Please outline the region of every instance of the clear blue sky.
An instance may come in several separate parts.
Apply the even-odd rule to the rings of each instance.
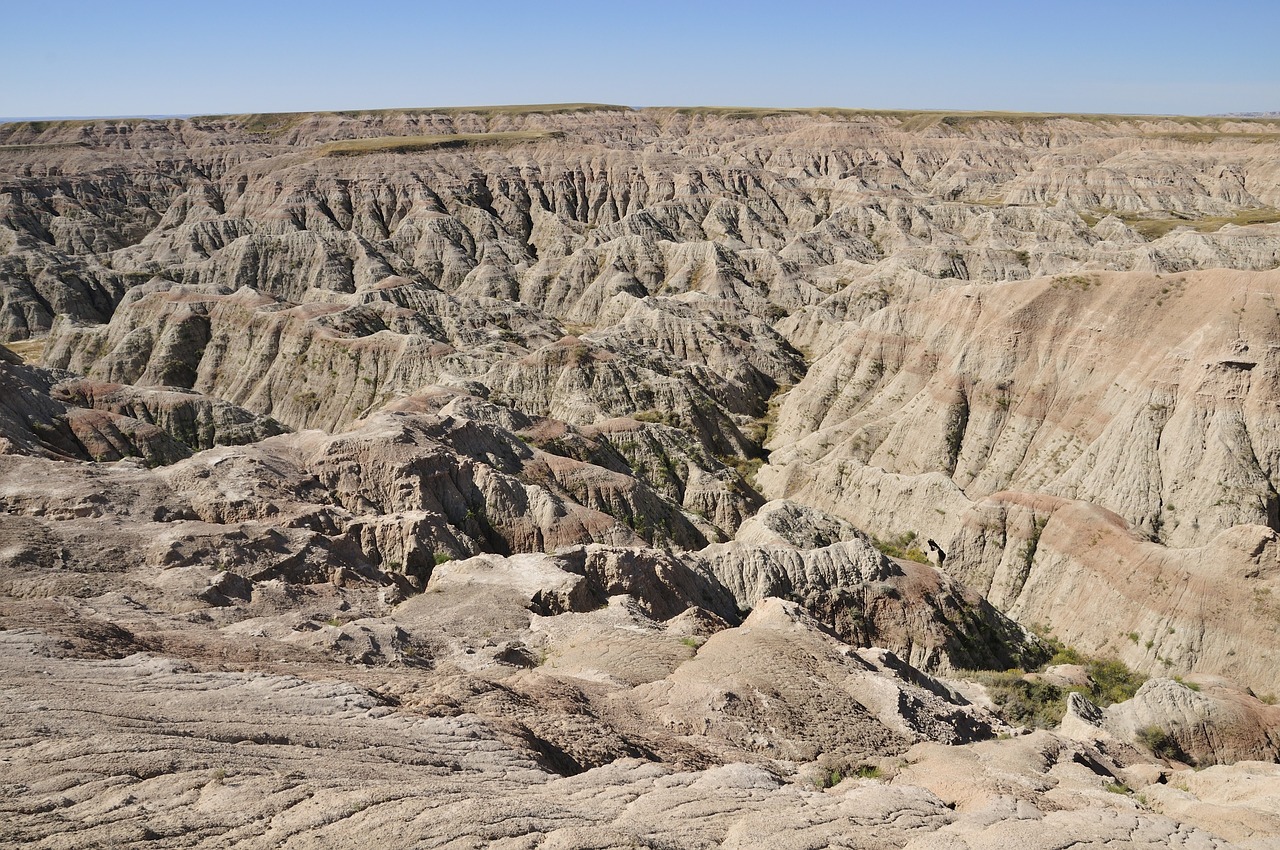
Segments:
[[[1203,114],[1232,111],[1280,110],[1280,0],[997,2],[946,0],[856,2],[587,2],[457,0],[453,2],[359,2],[243,0],[0,0],[0,116],[177,114],[588,101],[635,105],[831,106]]]

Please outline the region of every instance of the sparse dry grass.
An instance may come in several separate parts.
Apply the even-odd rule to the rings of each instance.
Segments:
[[[979,123],[1003,123],[1019,130],[1025,126],[1057,121],[1069,121],[1098,125],[1116,125],[1174,121],[1189,128],[1185,131],[1145,134],[1150,138],[1168,138],[1207,142],[1220,138],[1248,140],[1257,144],[1280,139],[1280,119],[1192,116],[984,111],[831,108],[827,107],[797,108],[776,108],[709,106],[686,106],[682,107],[655,107],[654,111],[683,115],[700,115],[747,120],[794,116],[823,116],[838,120],[852,120],[879,117],[897,120],[901,129],[908,132],[918,132],[938,127],[962,132]],[[1223,129],[1229,124],[1233,126],[1248,125],[1258,128],[1261,132],[1236,132]]]
[[[381,116],[409,113],[424,114],[499,116],[513,115],[550,114],[548,115],[598,111],[617,112],[631,111],[631,107],[610,104],[588,103],[562,103],[555,104],[498,105],[488,106],[440,107],[423,108],[338,111],[331,113],[348,117]]]
[[[1255,144],[1280,142],[1280,131],[1272,132],[1233,132],[1221,130],[1219,131],[1199,131],[1177,132],[1144,134],[1145,138],[1163,139],[1191,144],[1210,144],[1217,141],[1228,140],[1235,140],[1244,141]]]
[[[983,111],[971,111],[851,108],[829,107],[807,107],[783,108],[716,106],[683,106],[679,107],[655,107],[655,109],[690,115],[711,115],[727,117],[755,118],[794,115],[849,117],[881,116],[903,118],[923,117],[946,123],[956,123],[974,120],[999,120],[1018,121],[1060,119],[1093,120],[1113,121],[1118,120],[1148,120],[1163,116],[1149,116]]]
[[[75,142],[47,143],[11,144],[4,144],[0,145],[0,152],[25,152],[84,147],[89,147],[85,142]]]
[[[1199,233],[1213,233],[1231,224],[1244,228],[1251,224],[1274,224],[1280,221],[1280,211],[1267,206],[1249,210],[1240,210],[1234,215],[1204,215],[1195,217],[1169,212],[1117,212],[1113,210],[1079,211],[1080,219],[1091,228],[1108,215],[1113,215],[1149,241],[1163,237],[1179,228],[1190,228]]]
[[[904,129],[915,130],[941,125],[957,128],[976,121],[1000,121],[1016,124],[1054,120],[1072,120],[1098,124],[1125,122],[1175,121],[1197,129],[1175,132],[1146,134],[1152,138],[1163,138],[1200,143],[1211,142],[1221,138],[1266,142],[1280,139],[1280,118],[1248,117],[1065,113],[816,107],[783,108],[719,106],[670,106],[644,108],[649,111],[748,119],[801,115],[850,119],[872,117],[896,118],[902,120]],[[186,119],[196,123],[215,121],[237,124],[249,132],[279,135],[313,116],[328,115],[356,118],[407,115],[462,115],[486,117],[530,115],[556,115],[583,112],[628,112],[635,108],[623,105],[596,103],[557,103],[472,106],[425,107],[297,112],[197,115]],[[12,122],[10,128],[39,133],[54,127],[70,127],[101,123],[130,124],[170,120],[163,118],[127,117],[123,118],[47,120]],[[1227,124],[1253,126],[1270,132],[1235,132],[1222,129]]]
[[[240,124],[243,129],[249,132],[279,135],[299,125],[314,113],[298,112],[294,113],[273,113],[251,114],[235,116],[221,116],[223,118]]]
[[[598,111],[629,111],[630,107],[617,105],[586,103],[561,104],[501,105],[497,106],[401,108],[385,109],[266,113],[193,116],[190,120],[196,123],[218,121],[239,124],[244,131],[275,136],[297,127],[310,117],[328,115],[349,118],[383,117],[403,115],[474,115],[485,117],[544,114],[551,115]]]
[[[1064,275],[1056,276],[1053,280],[1052,289],[1059,289],[1078,290],[1084,293],[1094,286],[1100,283],[1100,279],[1096,275],[1081,274]]]
[[[1081,219],[1092,228],[1106,215],[1114,215],[1135,231],[1148,240],[1156,240],[1181,227],[1187,227],[1197,232],[1205,233],[1214,232],[1227,225],[1245,226],[1280,222],[1280,210],[1272,208],[1243,209],[1231,216],[1205,216],[1193,218],[1176,215],[1159,216],[1148,214],[1119,213],[1105,210],[1080,213]]]
[[[96,124],[113,125],[135,125],[153,121],[161,121],[166,119],[133,118],[68,119],[54,119],[8,122],[2,125],[5,129],[15,135],[20,132],[27,131],[38,134],[54,128],[62,129],[83,127]]]
[[[1012,112],[990,111],[974,111],[970,112],[945,112],[933,113],[950,120],[944,123],[959,123],[976,120],[1003,120],[1013,122],[1028,122],[1054,120],[1070,120],[1095,123],[1174,121],[1199,127],[1219,128],[1223,125],[1241,123],[1280,127],[1280,119],[1264,118],[1237,118],[1210,116],[1151,115],[1131,114]]]
[[[831,115],[844,112],[858,112],[854,110],[839,110],[816,108],[775,108],[708,106],[693,106],[689,107],[658,107],[658,111],[668,111],[678,115],[699,116],[710,116],[734,119],[756,119],[802,115]]]
[[[34,339],[19,340],[3,343],[8,349],[22,358],[24,362],[32,364],[40,364],[47,341],[47,337],[39,337]]]
[[[448,134],[417,136],[395,136],[342,140],[317,146],[316,151],[320,156],[354,156],[378,153],[406,153],[430,150],[514,144],[539,141],[560,137],[557,133],[531,131]]]

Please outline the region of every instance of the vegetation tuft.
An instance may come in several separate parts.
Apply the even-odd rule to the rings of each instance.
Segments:
[[[1159,758],[1186,762],[1190,760],[1174,737],[1160,727],[1151,725],[1137,731],[1137,740]]]
[[[913,531],[906,531],[892,538],[884,539],[872,536],[871,541],[875,547],[884,554],[890,557],[924,563],[928,563],[928,558],[918,544],[918,535]]]

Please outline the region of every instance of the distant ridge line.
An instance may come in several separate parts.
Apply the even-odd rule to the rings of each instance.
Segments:
[[[488,114],[523,115],[605,111],[612,112],[662,111],[688,115],[715,115],[724,117],[753,118],[776,117],[791,115],[895,115],[900,116],[923,115],[964,119],[1019,120],[1086,119],[1133,119],[1137,120],[1178,119],[1198,120],[1214,119],[1271,120],[1280,119],[1280,111],[1241,112],[1188,115],[1153,113],[1034,112],[1005,110],[956,110],[941,108],[875,108],[815,106],[803,107],[760,107],[693,105],[655,105],[639,107],[614,104],[576,103],[404,107],[357,109],[326,109],[268,112],[71,116],[0,116],[0,124],[116,121],[217,120],[246,120],[328,115],[348,117],[409,113],[422,114]]]

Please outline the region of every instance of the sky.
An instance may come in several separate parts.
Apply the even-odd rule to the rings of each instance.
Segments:
[[[1280,110],[1280,0],[1160,0],[977,2],[930,0],[730,2],[589,2],[456,0],[452,2],[244,0],[0,0],[0,117],[41,117],[200,114],[535,103],[598,102],[633,106],[708,105],[1196,114]]]

